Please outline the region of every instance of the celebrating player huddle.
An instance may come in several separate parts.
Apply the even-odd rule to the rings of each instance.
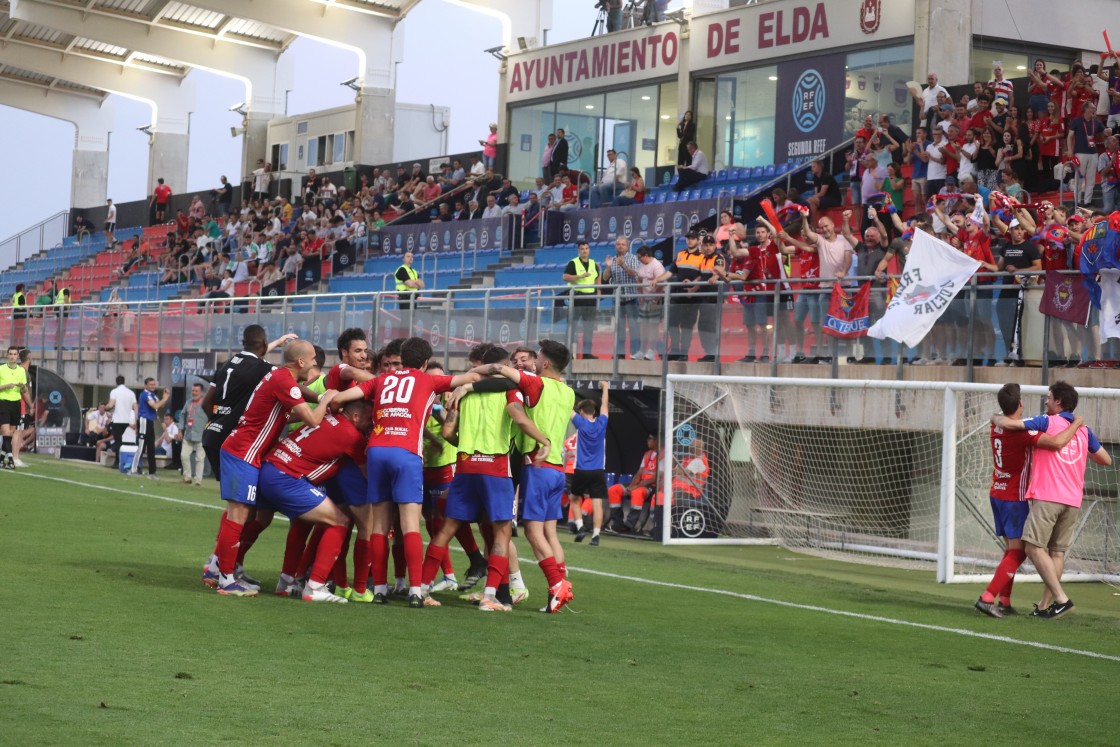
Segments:
[[[388,585],[389,536],[395,533],[407,573],[407,587],[398,568],[395,591],[407,593],[409,607],[441,606],[430,593],[456,587],[448,552],[449,540],[457,537],[472,560],[462,590],[486,577],[485,590],[477,600],[482,611],[507,611],[527,596],[511,537],[519,489],[526,535],[550,588],[545,612],[560,611],[573,597],[555,527],[563,515],[564,475],[560,451],[574,404],[574,392],[562,380],[571,355],[561,343],[543,340],[535,359],[510,368],[508,352],[485,345],[480,366],[452,377],[430,362],[431,345],[415,336],[382,353],[382,372],[373,374],[362,330],[345,330],[337,342],[342,362],[321,377],[322,355],[310,343],[288,337],[266,345],[264,330],[255,324],[246,329],[243,349],[219,370],[202,406],[212,417],[205,444],[226,505],[213,554],[203,569],[203,582],[227,596],[256,596],[261,585],[243,572],[244,557],[277,510],[292,520],[277,595],[299,595],[306,601],[387,603],[392,592]],[[346,554],[352,527],[356,527],[352,588],[347,582]],[[282,366],[272,367],[261,359],[270,349],[285,342]],[[488,543],[488,559],[480,553],[469,524],[477,521]],[[419,526],[425,517],[432,538],[425,553]],[[516,486],[511,465],[520,466],[520,484]],[[442,394],[448,407],[434,408]],[[441,568],[445,579],[434,583]]]

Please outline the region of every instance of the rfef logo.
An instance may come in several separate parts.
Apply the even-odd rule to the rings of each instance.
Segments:
[[[823,117],[826,105],[826,91],[823,79],[820,73],[813,69],[803,72],[794,86],[792,100],[792,110],[794,123],[802,133],[809,133],[816,129]]]

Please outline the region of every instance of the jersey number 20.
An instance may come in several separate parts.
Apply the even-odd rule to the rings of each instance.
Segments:
[[[385,384],[380,396],[379,403],[385,405],[395,402],[403,404],[407,404],[411,398],[415,384],[415,379],[411,377],[401,378],[394,376],[387,376],[385,380]]]

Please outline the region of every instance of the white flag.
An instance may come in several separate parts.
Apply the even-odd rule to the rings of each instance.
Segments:
[[[916,231],[899,286],[885,312],[884,316],[870,328],[868,335],[880,339],[889,337],[912,347],[918,346],[961,289],[967,286],[972,276],[980,266],[980,262],[969,257],[946,243],[923,231]]]
[[[1110,338],[1120,338],[1120,271],[1113,269],[1103,269],[1099,271],[1100,277],[1101,299],[1099,319],[1099,337],[1102,344]]]

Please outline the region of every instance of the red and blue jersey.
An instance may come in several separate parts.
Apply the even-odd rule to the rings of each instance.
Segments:
[[[253,392],[237,424],[223,444],[222,449],[255,467],[260,467],[262,457],[267,454],[285,427],[289,412],[304,401],[300,387],[288,369],[282,367],[274,369],[264,376]]]
[[[325,384],[326,389],[333,389],[341,392],[358,385],[358,382],[351,380],[345,380],[341,378],[341,374],[344,369],[349,368],[349,364],[339,363],[331,368],[326,375]]]
[[[990,425],[990,440],[993,459],[993,469],[990,496],[995,499],[1007,501],[1019,501],[1026,500],[1026,493],[1029,481],[1033,448],[1042,434],[1035,430],[1004,430],[994,425]]]
[[[365,459],[366,437],[347,419],[328,414],[323,419],[319,426],[306,425],[286,435],[264,460],[294,478],[305,478],[314,485],[321,485],[336,475],[347,457],[362,465]]]
[[[436,376],[414,369],[404,369],[385,373],[358,385],[365,397],[374,404],[374,425],[368,441],[368,447],[399,447],[421,456],[423,452],[423,436],[427,420],[434,404],[436,395],[450,391],[453,377],[444,375]]]

